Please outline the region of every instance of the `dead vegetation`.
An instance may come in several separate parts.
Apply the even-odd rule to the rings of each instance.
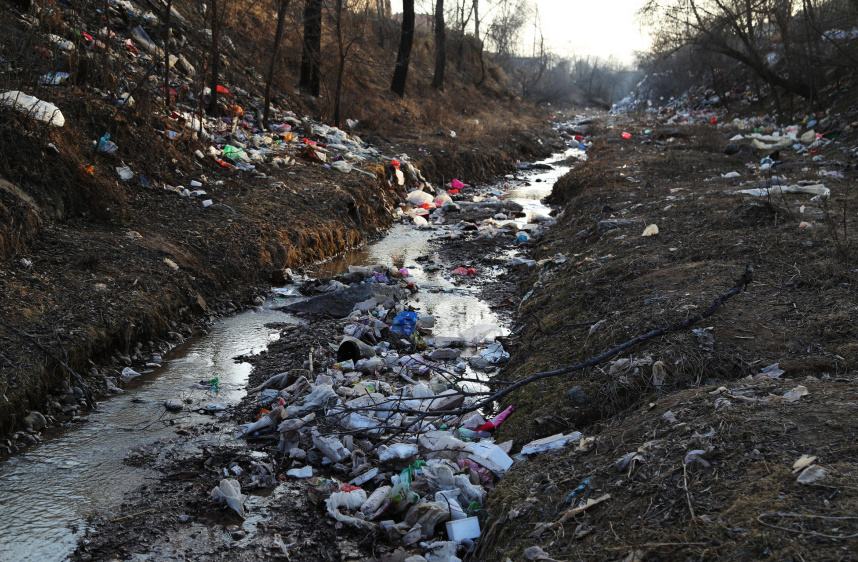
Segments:
[[[563,252],[569,261],[541,274],[519,310],[522,326],[511,339],[513,362],[505,374],[513,379],[587,358],[635,334],[698,314],[745,264],[754,264],[755,284],[695,330],[669,335],[639,348],[606,366],[527,386],[506,399],[517,406],[515,421],[502,427],[499,438],[523,443],[538,437],[576,430],[595,441],[518,465],[491,496],[486,538],[481,544],[481,560],[513,558],[535,544],[558,560],[753,559],[840,559],[858,531],[849,515],[855,508],[853,480],[858,460],[847,439],[852,423],[847,396],[858,365],[854,344],[855,326],[846,318],[858,308],[854,290],[856,271],[844,261],[833,236],[822,208],[795,194],[753,200],[726,193],[754,176],[743,164],[756,156],[726,156],[718,148],[730,134],[686,126],[660,140],[619,141],[620,130],[637,130],[654,125],[619,121],[598,135],[588,162],[559,181],[551,200],[562,205],[558,223],[537,253],[544,258]],[[816,455],[831,477],[821,486],[802,486],[789,471],[801,454]],[[562,501],[587,478],[586,498],[612,497],[599,505],[582,509],[551,527],[568,510],[585,505],[578,497]],[[845,179],[828,181],[834,199],[855,204],[848,170]],[[781,154],[791,179],[816,178],[818,166],[804,166]],[[828,149],[825,161],[836,163],[850,145],[846,139]],[[759,376],[762,368],[777,362],[784,372],[780,381]],[[795,403],[785,403],[781,396],[800,385],[810,393]],[[854,217],[839,214],[834,221],[840,230],[854,231]],[[701,450],[706,462],[682,462],[692,450]],[[640,236],[647,224],[658,224],[658,236]],[[726,180],[720,174],[737,169],[744,179]],[[614,464],[629,452],[631,461],[619,471]]]

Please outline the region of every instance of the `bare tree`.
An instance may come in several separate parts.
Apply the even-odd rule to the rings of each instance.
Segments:
[[[457,28],[459,35],[459,40],[456,52],[456,57],[457,69],[461,72],[464,68],[464,59],[465,47],[467,42],[466,37],[466,30],[473,12],[473,4],[470,4],[471,8],[466,11],[469,4],[468,0],[458,0],[455,9]]]
[[[391,90],[400,97],[404,97],[411,52],[414,35],[415,21],[414,0],[403,0],[403,14],[399,47],[391,86]]]
[[[522,29],[529,17],[529,8],[526,0],[498,0],[495,15],[490,24],[487,33],[487,37],[502,64],[508,62],[515,54],[518,47]]]
[[[378,46],[383,49],[386,47],[387,23],[391,15],[391,11],[390,0],[375,0],[376,12],[376,30]]]
[[[299,88],[315,97],[319,96],[320,90],[320,65],[321,43],[321,24],[322,0],[306,0],[303,18],[304,27],[302,57],[300,72]]]
[[[705,52],[715,53],[739,63],[765,82],[786,92],[813,100],[820,89],[820,83],[824,78],[824,66],[831,62],[824,59],[818,47],[821,38],[819,32],[812,32],[814,16],[813,1],[803,2],[802,10],[791,0],[671,0],[667,2],[649,0],[641,12],[657,30],[655,43],[656,50],[669,55],[688,45]]]
[[[338,62],[334,100],[334,112],[333,119],[338,128],[341,124],[342,118],[342,97],[347,64],[352,47],[362,38],[364,26],[362,23],[368,19],[369,11],[369,4],[364,4],[364,10],[361,22],[349,25],[345,18],[350,15],[354,18],[354,1],[350,7],[349,0],[335,0],[334,25],[336,36]],[[346,29],[352,30],[351,36],[346,36]]]
[[[433,80],[432,84],[435,89],[444,90],[444,78],[446,63],[446,35],[444,13],[444,0],[436,0],[434,20],[435,54],[435,64]]]
[[[273,45],[271,53],[265,90],[263,117],[263,126],[268,129],[270,108],[272,84],[284,28],[285,18],[290,2],[289,0],[277,0],[277,19]]]

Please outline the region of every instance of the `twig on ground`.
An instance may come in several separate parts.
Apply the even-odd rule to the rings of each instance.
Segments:
[[[767,527],[794,533],[838,540],[846,540],[858,537],[858,532],[847,535],[835,535],[802,529],[797,529],[773,524],[762,520],[766,517],[774,517],[794,519],[816,519],[830,521],[840,521],[853,520],[858,521],[858,516],[828,516],[812,514],[805,514],[790,512],[764,512],[757,517],[757,521],[761,524]]]

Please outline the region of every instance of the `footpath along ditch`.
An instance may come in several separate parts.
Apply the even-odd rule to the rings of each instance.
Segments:
[[[566,133],[570,148],[538,164],[521,163],[519,171],[490,186],[474,187],[455,179],[444,189],[411,190],[397,225],[380,241],[294,277],[256,310],[219,322],[211,333],[184,346],[155,373],[138,378],[126,393],[89,417],[88,422],[1,467],[3,480],[11,483],[3,502],[15,517],[0,541],[0,555],[62,557],[74,551],[81,560],[144,552],[157,558],[221,556],[232,559],[254,558],[274,548],[309,560],[368,550],[351,532],[331,544],[334,525],[388,538],[378,552],[407,549],[407,553],[448,560],[470,548],[480,532],[478,518],[487,491],[512,463],[509,444],[495,444],[490,435],[513,411],[495,412],[492,404],[478,402],[491,391],[490,375],[510,357],[496,337],[507,334],[511,312],[484,295],[486,284],[512,270],[536,266],[521,251],[553,221],[541,201],[576,159],[585,157],[586,139]],[[461,239],[478,239],[489,255],[452,258]],[[317,545],[296,553],[294,544],[301,539]],[[402,173],[393,161],[388,173],[395,184]],[[560,124],[561,132],[582,125]],[[270,342],[268,352],[255,353]],[[87,520],[98,513],[95,526]]]

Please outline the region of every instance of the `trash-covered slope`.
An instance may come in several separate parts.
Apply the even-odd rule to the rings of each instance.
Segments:
[[[0,392],[6,397],[0,412],[0,432],[27,430],[0,446],[2,455],[38,440],[39,431],[21,424],[29,409],[66,422],[128,364],[161,352],[190,335],[196,320],[249,303],[257,293],[253,287],[282,279],[281,269],[326,258],[362,243],[388,225],[403,191],[388,182],[385,171],[392,157],[426,164],[435,182],[460,171],[485,178],[512,165],[517,155],[544,152],[531,135],[546,122],[530,110],[479,128],[462,115],[449,117],[460,135],[436,135],[438,122],[398,120],[400,128],[383,134],[349,120],[358,130],[341,131],[304,115],[314,104],[301,96],[275,96],[269,131],[261,128],[263,82],[255,65],[265,65],[265,56],[250,57],[246,40],[225,41],[220,103],[213,116],[200,112],[207,95],[203,84],[207,45],[203,15],[197,3],[175,2],[171,50],[176,59],[166,89],[171,105],[166,109],[160,61],[162,25],[157,15],[158,2],[120,2],[79,6],[35,2],[30,12],[0,10],[0,149],[7,156],[0,161],[0,289],[0,333],[6,345],[0,361]],[[378,103],[379,112],[400,102],[387,97]],[[227,37],[247,21],[230,20]],[[369,134],[377,143],[360,140]]]
[[[502,403],[516,405],[516,414],[499,430],[499,440],[514,439],[513,451],[534,438],[578,432],[583,436],[555,452],[515,465],[489,497],[486,530],[477,558],[484,560],[527,559],[647,560],[652,559],[840,559],[855,548],[855,474],[858,462],[850,437],[854,432],[852,386],[858,366],[855,341],[856,281],[854,204],[855,128],[838,129],[837,134],[807,134],[808,126],[778,127],[764,120],[739,119],[720,126],[710,112],[653,119],[610,118],[596,125],[589,161],[558,181],[552,200],[561,206],[557,223],[538,250],[536,257],[565,256],[535,273],[518,310],[521,325],[507,341],[513,359],[503,375],[511,380],[580,362],[657,328],[677,323],[704,311],[753,266],[753,281],[697,326],[644,341],[594,367],[538,381],[508,396]],[[793,465],[807,454],[811,467]]]

